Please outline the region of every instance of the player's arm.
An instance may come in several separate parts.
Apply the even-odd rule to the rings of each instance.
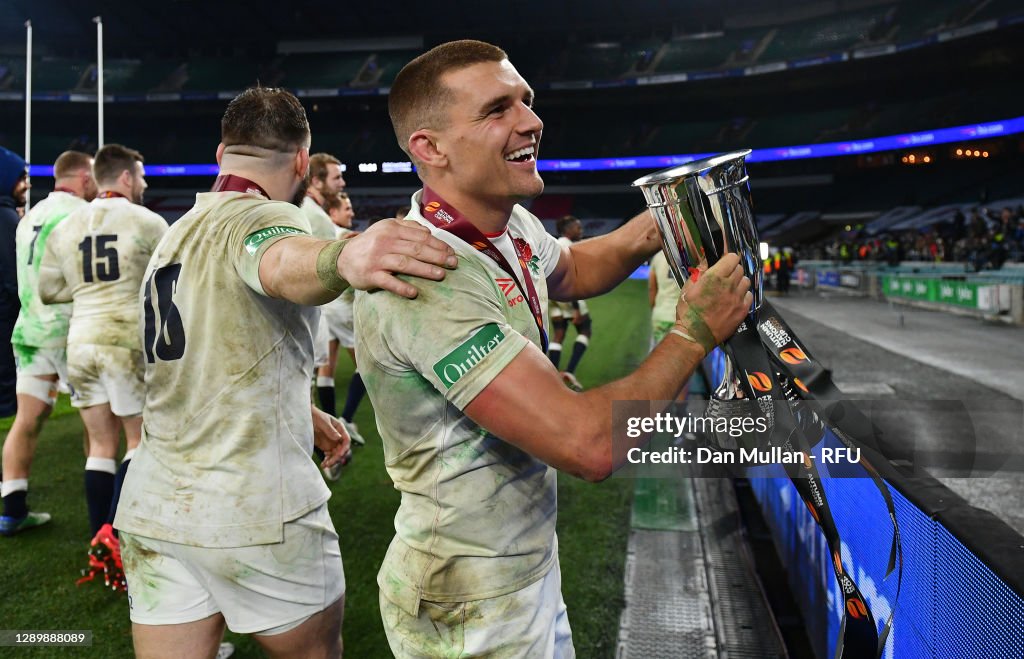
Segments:
[[[605,235],[573,243],[571,247],[563,247],[557,266],[547,279],[549,297],[556,300],[566,301],[590,298],[606,292],[624,280],[644,262],[660,249],[661,244],[655,223],[649,211],[643,211],[617,230]]]
[[[636,370],[627,377],[579,394],[567,388],[548,358],[533,343],[527,346],[463,409],[468,416],[495,435],[515,445],[552,466],[588,480],[603,480],[613,471],[612,430],[612,406],[616,400],[673,400],[710,348],[731,335],[742,320],[752,301],[749,279],[745,278],[738,257],[728,254],[696,282],[689,284],[677,307],[677,329],[699,341],[695,342],[671,332]],[[528,409],[533,413],[527,415],[510,411]]]
[[[361,234],[341,241],[325,241],[303,236],[292,236],[278,240],[263,252],[259,265],[259,281],[267,295],[306,305],[319,305],[334,299],[349,286],[364,290],[385,289],[408,298],[414,298],[418,292],[414,286],[395,277],[397,273],[435,280],[444,279],[444,267],[455,267],[456,261],[453,250],[445,243],[431,236],[429,230],[415,222],[387,220],[377,223]]]
[[[40,300],[45,304],[67,303],[72,301],[72,286],[68,281],[63,269],[64,261],[77,263],[77,259],[65,259],[60,256],[60,248],[59,227],[51,233],[46,241],[38,272],[38,292]]]

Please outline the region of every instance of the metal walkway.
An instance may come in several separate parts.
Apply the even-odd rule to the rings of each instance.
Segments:
[[[626,606],[620,618],[618,659],[743,658],[786,657],[785,651],[746,554],[747,548],[740,529],[739,512],[729,479],[689,478],[681,470],[678,479],[637,478],[633,512],[633,525],[628,546],[625,582]]]

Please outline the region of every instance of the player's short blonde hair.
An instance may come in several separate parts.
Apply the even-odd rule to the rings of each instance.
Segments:
[[[443,129],[448,121],[447,108],[453,100],[452,92],[441,83],[441,78],[447,73],[485,62],[500,62],[509,58],[501,48],[485,42],[473,40],[460,40],[442,44],[413,59],[397,75],[389,91],[388,109],[399,146],[411,157],[408,146],[409,137],[416,131],[424,128]]]
[[[60,179],[65,178],[73,175],[84,169],[89,170],[92,164],[92,157],[85,153],[77,151],[64,151],[56,160],[54,164],[54,179]]]

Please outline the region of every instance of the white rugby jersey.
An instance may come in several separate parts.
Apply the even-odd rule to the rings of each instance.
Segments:
[[[309,224],[296,206],[241,192],[198,193],[195,207],[172,226],[152,257],[141,294],[147,386],[143,440],[132,461],[118,507],[115,527],[135,534],[190,545],[213,547],[249,546],[283,541],[283,525],[322,505],[331,495],[311,457],[313,446],[310,387],[313,361],[313,341],[319,310],[266,296],[259,281],[259,261],[268,247],[284,237],[309,234]]]
[[[73,213],[53,231],[46,243],[39,275],[40,296],[73,301],[67,343],[106,345],[137,350],[141,348],[139,337],[138,291],[153,249],[167,230],[167,223],[161,216],[122,197],[96,199]]]
[[[530,341],[540,347],[541,335],[524,294],[498,265],[453,234],[435,228],[419,213],[421,193],[415,194],[409,218],[418,221],[455,249],[460,264],[440,282],[416,279],[419,296],[411,301],[384,291],[356,293],[355,320],[358,365],[375,409],[388,471],[402,497],[395,521],[396,532],[377,579],[385,597],[415,616],[419,600],[452,601],[483,599],[518,590],[546,574],[555,560],[556,472],[540,460],[485,431],[461,412]],[[555,268],[561,251],[534,215],[516,205],[506,235],[492,240],[504,253],[514,239],[525,240],[529,270],[544,310],[547,302],[546,278]],[[514,252],[509,260],[518,281],[523,275]]]
[[[38,275],[47,242],[54,229],[76,210],[86,206],[88,202],[68,192],[54,191],[30,209],[18,225],[16,235],[17,270],[18,286],[21,309],[13,331],[12,342],[27,346],[47,348],[60,348],[66,345],[68,327],[71,311],[71,303],[46,305],[38,297]]]
[[[312,237],[329,240],[335,239],[336,232],[335,230],[336,226],[332,221],[329,216],[315,199],[307,195],[304,198],[301,206],[301,210],[310,225]]]
[[[658,287],[652,312],[652,322],[674,322],[676,318],[676,309],[679,299],[681,290],[672,274],[666,257],[660,250],[652,259],[650,263],[651,270],[655,275]]]

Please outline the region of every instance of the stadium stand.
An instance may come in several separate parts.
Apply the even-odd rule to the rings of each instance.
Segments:
[[[182,86],[182,91],[217,91],[232,90],[239,91],[257,83],[257,77],[255,64],[242,58],[232,58],[204,57],[188,59],[187,68],[187,77]]]
[[[658,72],[680,72],[692,70],[711,69],[725,65],[732,54],[742,47],[744,37],[728,33],[704,38],[690,37],[675,38],[665,44],[657,59],[655,67]]]
[[[780,27],[768,46],[766,47],[759,60],[765,62],[797,59],[842,51],[868,41],[872,29],[884,14],[885,8],[871,8],[858,12],[850,12],[811,20],[797,24]]]
[[[333,53],[331,54],[292,54],[284,58],[280,65],[283,74],[280,83],[293,88],[333,88],[347,86],[358,74],[366,58],[365,53]]]

